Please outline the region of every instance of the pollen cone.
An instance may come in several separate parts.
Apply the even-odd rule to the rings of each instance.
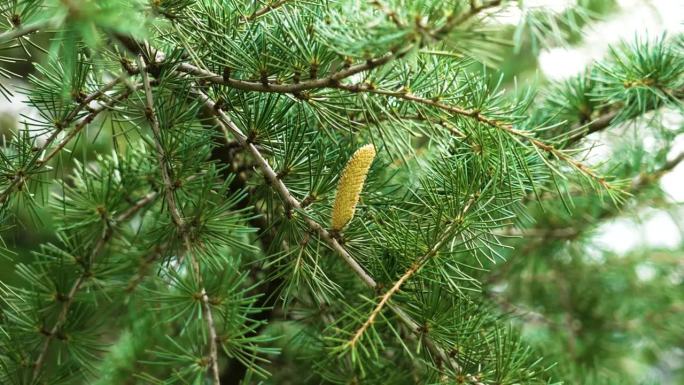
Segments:
[[[352,156],[341,173],[333,206],[332,215],[331,226],[333,230],[340,230],[353,218],[356,206],[371,164],[376,154],[375,148],[371,143],[358,149]]]

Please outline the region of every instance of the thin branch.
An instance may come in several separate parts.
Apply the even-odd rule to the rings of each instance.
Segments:
[[[547,144],[536,138],[529,133],[521,130],[515,129],[513,125],[490,118],[486,116],[476,109],[468,109],[453,105],[443,103],[436,100],[424,98],[413,94],[409,92],[378,89],[369,84],[365,84],[345,85],[339,84],[334,87],[352,92],[363,92],[383,95],[414,102],[434,107],[458,115],[473,119],[479,122],[501,130],[511,135],[524,139],[536,148],[548,153],[552,155],[558,159],[567,163],[585,175],[594,180],[607,190],[616,190],[605,178],[597,174],[594,170],[560,150],[551,145]]]
[[[684,151],[665,163],[657,169],[651,173],[645,173],[641,174],[632,180],[631,188],[633,193],[637,193],[644,188],[658,181],[666,174],[670,172],[681,163],[684,162]]]
[[[567,227],[560,228],[530,229],[521,229],[509,228],[498,234],[504,236],[517,236],[535,238],[532,242],[527,242],[524,248],[509,258],[501,265],[498,270],[489,276],[484,283],[493,284],[505,277],[508,272],[513,266],[514,257],[518,255],[526,255],[528,251],[533,249],[543,243],[560,239],[574,239],[579,237],[586,231],[602,221],[618,215],[620,212],[619,208],[627,204],[627,201],[623,201],[620,206],[604,208],[592,217],[592,221],[586,223],[562,224]],[[631,197],[637,196],[643,189],[656,183],[665,175],[684,161],[684,151],[661,166],[651,173],[643,173],[633,178],[628,192]]]
[[[199,77],[203,80],[213,83],[227,85],[234,88],[249,91],[253,91],[297,94],[301,91],[324,88],[335,88],[352,92],[366,92],[384,95],[428,105],[463,116],[469,117],[488,125],[505,131],[515,136],[522,138],[530,143],[536,148],[548,153],[560,160],[567,163],[580,172],[596,182],[607,190],[618,190],[603,177],[597,174],[594,170],[560,150],[535,138],[528,133],[516,129],[511,125],[487,117],[478,111],[445,104],[437,101],[417,96],[407,92],[375,89],[368,84],[356,85],[343,85],[340,81],[358,73],[376,68],[398,58],[396,54],[389,54],[380,58],[339,71],[327,77],[293,84],[275,84],[259,82],[252,82],[227,78],[207,70],[202,69],[184,62],[177,67],[178,71]],[[597,123],[597,128],[604,122]]]
[[[391,9],[383,2],[379,0],[369,0],[369,4],[373,5],[380,11],[385,14],[388,19],[394,23],[397,27],[401,28],[405,28],[406,26],[398,17],[396,12]]]
[[[529,309],[523,308],[510,302],[503,298],[497,293],[489,290],[486,294],[489,299],[501,307],[502,310],[523,319],[528,323],[533,324],[542,324],[554,329],[559,330],[562,328],[558,323],[548,318],[541,313]]]
[[[210,362],[213,379],[213,384],[220,385],[220,374],[218,366],[218,345],[217,347],[218,336],[216,329],[210,304],[210,300],[208,296],[202,280],[200,267],[194,255],[191,255],[190,260],[194,271],[197,276],[198,282],[201,288],[200,293],[202,304],[203,312],[206,318],[207,326],[209,330]],[[186,241],[186,249],[190,246]]]
[[[273,3],[270,3],[261,8],[257,10],[253,13],[243,18],[247,21],[252,21],[278,8],[286,4],[289,0],[279,0]],[[266,0],[269,1],[271,0]]]
[[[369,71],[401,58],[413,50],[420,42],[414,41],[402,47],[394,47],[386,54],[377,58],[370,58],[363,63],[347,67],[322,78],[289,84],[279,84],[264,82],[257,82],[228,78],[208,70],[202,69],[189,63],[180,63],[175,70],[195,76],[212,83],[219,84],[246,91],[252,91],[296,94],[307,90],[327,88],[335,88],[344,79],[365,71]],[[441,27],[427,32],[432,35],[439,41],[457,25],[466,21],[483,10],[499,5],[501,1],[493,1],[482,6],[473,8],[459,17],[452,17]]]
[[[564,144],[564,147],[570,147],[589,135],[603,130],[607,128],[612,124],[614,119],[620,114],[620,108],[604,113],[592,121],[587,124],[574,127],[571,132],[577,131],[575,134],[570,136]],[[677,100],[681,102],[682,98],[684,98],[684,87],[671,92],[667,92],[673,100]],[[662,106],[648,106],[641,114],[657,109]]]
[[[302,210],[301,203],[291,195],[288,189],[260,152],[255,145],[249,142],[246,135],[236,126],[223,110],[222,110],[202,92],[198,90],[198,97],[200,101],[215,112],[221,124],[220,126],[228,140],[231,133],[237,140],[255,159],[265,177],[283,200],[287,206],[293,209]],[[304,218],[311,229],[315,231],[332,249],[338,253],[364,282],[371,287],[375,287],[375,282],[355,260],[324,227],[305,215]]]
[[[587,136],[596,132],[601,131],[609,127],[615,117],[619,114],[619,109],[605,114],[600,116],[594,120],[582,127],[578,127],[581,131],[576,134],[572,136],[564,143],[564,147],[568,147],[572,146]]]
[[[36,162],[37,167],[42,167],[64,149],[64,148],[74,137],[80,133],[80,131],[94,120],[96,116],[103,112],[112,108],[118,103],[128,98],[133,93],[132,89],[128,89],[108,103],[104,103],[95,108],[92,109],[90,113],[83,118],[50,152],[41,159]]]
[[[28,35],[39,31],[49,26],[49,22],[47,20],[23,25],[18,28],[16,28],[0,33],[0,43],[4,43],[8,41]]]
[[[38,158],[55,142],[61,132],[78,117],[79,112],[86,108],[88,104],[104,95],[104,93],[112,88],[124,78],[119,77],[83,99],[79,104],[52,133],[45,141],[42,145],[34,149],[35,154],[28,165],[34,164],[31,171],[38,171],[43,167],[54,157],[85,127],[94,120],[96,116],[105,111],[112,108],[119,102],[123,101],[131,94],[130,90],[125,91],[108,103],[102,104],[96,108],[90,109],[90,113],[83,118],[67,135],[64,139],[57,144],[55,148],[41,159]],[[16,175],[5,189],[0,194],[0,204],[5,202],[15,187],[24,183],[27,177],[27,172],[25,171]]]
[[[364,334],[367,329],[371,327],[377,317],[394,294],[398,292],[403,284],[423,267],[425,263],[437,254],[446,241],[447,242],[462,223],[463,217],[474,203],[475,199],[473,196],[465,205],[458,218],[452,221],[445,229],[428,252],[416,260],[407,270],[382,297],[367,319],[346,344],[351,347],[356,345]]]
[[[202,69],[188,63],[182,63],[178,65],[176,69],[180,72],[195,76],[205,81],[228,86],[232,88],[248,91],[270,92],[277,93],[290,93],[294,94],[304,91],[314,89],[320,89],[328,87],[333,87],[340,81],[359,73],[377,68],[407,54],[411,50],[405,49],[387,54],[378,58],[370,59],[364,63],[351,66],[322,78],[310,80],[298,83],[288,84],[280,84],[256,82],[227,78],[210,71]],[[407,47],[413,47],[412,44]]]
[[[468,109],[453,105],[442,103],[436,100],[424,98],[404,91],[396,91],[377,89],[369,84],[356,84],[348,85],[340,83],[341,80],[359,72],[374,68],[375,64],[368,68],[369,63],[348,68],[347,70],[340,71],[325,78],[289,85],[267,84],[230,79],[226,79],[209,71],[203,70],[186,63],[178,67],[178,71],[198,76],[212,83],[225,84],[234,88],[251,91],[286,93],[297,93],[304,90],[323,88],[333,88],[357,93],[361,92],[372,93],[396,98],[431,106],[462,116],[471,118],[525,140],[538,149],[543,151],[568,164],[600,185],[607,190],[619,190],[602,176],[588,166],[559,149],[536,138],[527,132],[515,129],[512,125],[489,118],[476,109]],[[614,118],[618,115],[619,111],[614,111],[601,116],[587,125],[583,131],[573,136],[565,143],[564,147],[570,146],[590,134],[604,129],[610,126]],[[473,8],[479,10],[501,3],[496,1],[486,6]],[[462,133],[451,129],[452,133],[460,137]],[[377,66],[387,63],[385,62],[378,62]]]
[[[171,173],[165,157],[165,151],[161,142],[161,131],[158,119],[154,108],[154,104],[150,80],[145,67],[144,60],[141,55],[138,59],[143,81],[143,86],[146,97],[146,109],[145,113],[153,132],[154,140],[156,151],[155,153],[160,167],[164,188],[165,198],[168,204],[174,223],[179,229],[183,229],[184,223],[177,205],[173,191],[173,183],[171,179]]]
[[[228,142],[230,134],[236,138],[239,144],[252,154],[269,184],[278,194],[287,206],[298,210],[304,214],[301,204],[291,193],[254,144],[250,143],[247,138],[224,111],[219,108],[206,94],[199,90],[195,90],[198,98],[204,105],[216,114],[220,128]],[[317,234],[328,246],[342,258],[356,275],[368,287],[374,290],[378,287],[377,283],[337,240],[329,231],[308,216],[302,215],[305,221],[311,230]],[[412,332],[420,335],[422,329],[418,323],[409,315],[399,307],[389,304],[387,305]],[[460,368],[444,351],[428,338],[423,338],[424,342],[429,349],[438,355],[443,361],[451,363],[454,368]]]
[[[348,117],[352,132],[357,132],[360,126],[361,127],[383,123],[395,123],[399,121],[413,121],[417,124],[425,124],[431,126],[440,126],[448,130],[451,134],[460,139],[468,141],[469,140],[468,136],[464,133],[454,124],[438,116],[432,117],[428,116],[421,112],[419,112],[414,115],[401,115],[393,116],[389,114],[383,114],[382,116],[374,117],[362,117],[356,118],[353,116]]]
[[[543,238],[566,239],[572,239],[579,233],[578,229],[572,226],[561,228],[531,228],[519,229],[511,226],[502,230],[502,231],[496,234],[498,235],[512,237],[522,237]]]
[[[206,291],[201,274],[200,266],[195,257],[191,252],[191,242],[186,225],[182,217],[173,192],[174,187],[171,178],[171,171],[165,157],[165,151],[161,142],[161,132],[159,122],[155,111],[152,90],[144,59],[141,54],[138,58],[138,63],[141,71],[146,98],[146,115],[150,123],[153,133],[157,157],[161,170],[167,204],[173,220],[177,228],[183,239],[185,253],[190,253],[190,261],[198,283],[200,287],[200,296],[202,304],[202,310],[204,314],[209,334],[210,364],[214,385],[220,385],[220,374],[218,366],[218,350],[217,343],[218,337],[209,298]]]
[[[32,377],[34,381],[38,378],[41,369],[44,363],[51,342],[56,335],[59,329],[63,326],[66,321],[68,312],[75,299],[76,295],[88,278],[91,277],[91,270],[85,267],[84,270],[74,283],[63,302],[62,307],[53,326],[50,330],[45,332],[46,338],[40,350],[38,357],[35,362]],[[89,258],[91,266],[97,257],[112,238],[116,226],[128,220],[140,210],[151,202],[157,197],[155,192],[146,195],[125,211],[112,220],[102,217],[106,225],[97,243],[90,253]]]
[[[68,114],[46,140],[43,149],[46,149],[59,135],[67,126],[77,118],[79,113],[89,105],[93,101],[105,95],[106,92],[110,90],[119,83],[126,80],[128,76],[127,74],[122,74],[106,84],[96,91],[87,96],[80,101],[77,107]],[[97,108],[91,111],[91,113],[97,110]],[[84,119],[88,119],[87,115]],[[129,93],[125,95],[131,95]]]
[[[454,14],[450,15],[444,25],[431,33],[435,38],[440,39],[451,31],[455,26],[463,23],[485,10],[499,6],[502,2],[502,0],[491,0],[493,1],[486,2],[479,6],[476,5],[475,2],[471,1],[471,7],[468,12],[464,13],[460,15]]]
[[[130,279],[124,291],[128,293],[132,293],[144,279],[147,273],[149,266],[159,259],[163,257],[169,245],[167,243],[162,245],[156,245],[151,253],[144,259],[142,264],[139,268],[137,273]],[[191,181],[203,174],[202,172],[191,176],[186,179],[184,183],[190,182]],[[152,193],[148,194],[150,201],[155,199],[158,195],[157,191]],[[140,200],[134,207],[144,203]]]

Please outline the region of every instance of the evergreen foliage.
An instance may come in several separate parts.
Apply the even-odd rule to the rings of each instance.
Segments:
[[[601,222],[642,206],[669,206],[657,181],[684,159],[671,149],[684,128],[681,123],[684,92],[684,39],[680,36],[641,38],[612,48],[606,58],[569,81],[514,88],[498,69],[511,47],[531,55],[541,46],[581,39],[581,28],[611,8],[605,2],[579,1],[567,11],[526,10],[517,29],[504,29],[494,17],[519,2],[495,0],[262,0],[1,0],[0,5],[0,76],[25,85],[0,84],[3,98],[19,93],[36,112],[17,127],[0,131],[0,210],[3,266],[10,266],[0,282],[0,384],[51,384],[511,384],[638,384],[644,368],[658,367],[681,352],[683,332],[680,251],[636,251],[624,257],[593,248],[590,237]],[[629,134],[607,146],[610,156],[599,162],[587,157],[596,133],[623,130]],[[336,193],[344,194],[344,219],[334,217]],[[667,374],[671,384],[684,379],[680,361]],[[11,69],[24,60],[36,68],[29,76]],[[636,273],[646,265],[656,277],[645,282]],[[675,130],[665,125],[666,112],[680,117]]]

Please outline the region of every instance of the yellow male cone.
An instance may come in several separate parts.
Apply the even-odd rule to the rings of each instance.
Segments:
[[[341,174],[338,184],[335,200],[333,205],[331,225],[332,229],[339,231],[353,218],[356,206],[371,164],[376,154],[375,148],[371,143],[358,149],[349,160]]]

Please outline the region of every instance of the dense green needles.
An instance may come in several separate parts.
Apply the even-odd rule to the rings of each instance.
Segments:
[[[0,384],[389,384],[638,384],[656,367],[668,373],[658,378],[674,383],[684,378],[681,357],[682,264],[679,250],[633,251],[621,256],[597,248],[590,238],[601,222],[648,205],[674,210],[657,183],[684,159],[673,145],[683,129],[684,41],[681,36],[640,37],[611,48],[606,57],[568,81],[516,87],[499,68],[521,52],[532,57],[544,46],[581,41],[583,27],[613,10],[614,2],[580,1],[563,12],[523,8],[524,2],[493,0],[97,0],[0,0],[0,97],[25,101],[30,111],[11,127],[0,127]],[[359,147],[366,150],[360,184],[348,188],[345,206],[332,211],[338,182],[350,157]],[[502,26],[495,16],[523,6],[519,26]],[[609,156],[590,158],[593,140],[604,140]],[[618,140],[597,135],[605,132],[628,133]],[[657,279],[639,278],[645,269]]]

